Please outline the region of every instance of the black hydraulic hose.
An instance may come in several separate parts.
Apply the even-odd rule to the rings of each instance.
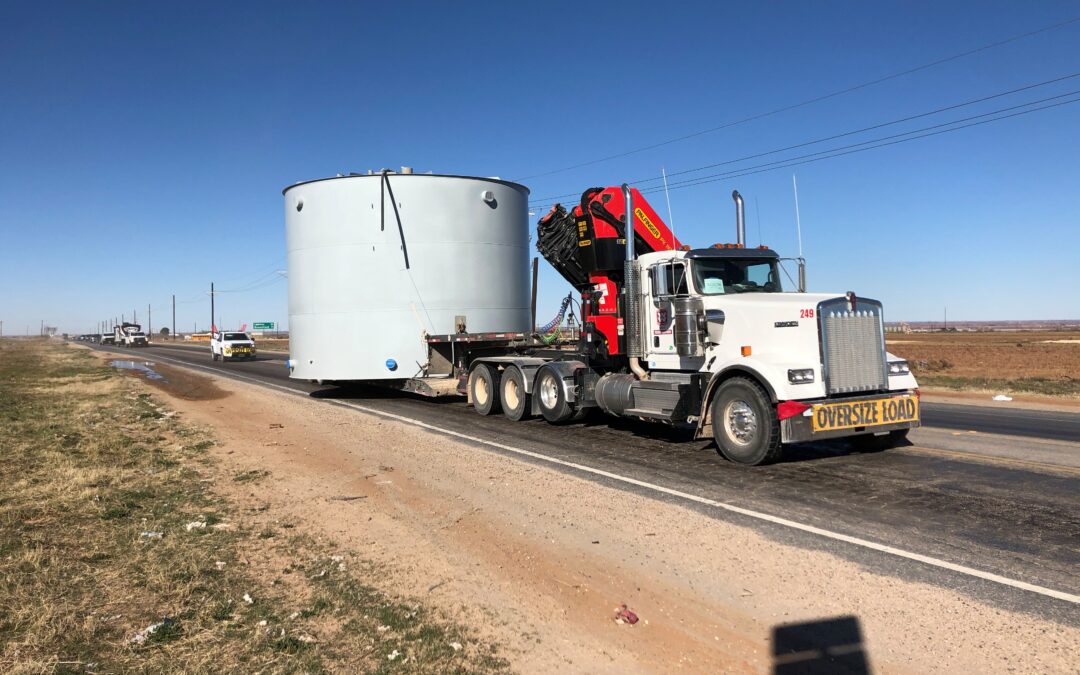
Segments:
[[[537,222],[537,249],[550,264],[574,287],[580,290],[588,285],[588,275],[582,267],[577,256],[578,246],[577,229],[574,217],[562,205],[558,205]]]
[[[385,231],[385,194],[387,182],[387,170],[381,171],[382,179],[380,189],[380,216],[381,220],[380,225],[380,231]]]
[[[410,265],[402,223],[396,200],[389,182],[387,172],[382,172],[382,181],[386,193],[389,193],[394,210],[400,237],[405,266],[406,269],[410,269]],[[385,198],[383,198],[382,203],[381,215],[384,221],[385,211],[384,206],[385,202]]]

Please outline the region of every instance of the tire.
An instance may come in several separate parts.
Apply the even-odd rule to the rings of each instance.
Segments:
[[[543,416],[549,423],[558,424],[570,421],[574,418],[575,412],[567,400],[561,384],[559,375],[552,369],[547,367],[541,367],[537,375],[534,385],[533,395],[537,397],[538,406]]]
[[[215,362],[219,360],[219,356],[216,351],[215,353],[212,349],[212,360]]]
[[[486,364],[480,364],[473,369],[469,379],[469,394],[476,412],[482,415],[490,415],[499,412],[498,379],[491,367]]]
[[[780,426],[775,410],[765,389],[754,380],[743,377],[733,377],[719,384],[711,405],[711,421],[714,438],[722,455],[734,463],[754,466],[772,463],[778,460],[782,453]]]
[[[860,452],[868,453],[871,452],[879,452],[896,447],[906,441],[909,429],[894,430],[880,435],[869,434],[851,437],[848,439],[853,447]]]
[[[510,367],[502,375],[500,382],[500,402],[504,416],[513,421],[521,421],[527,419],[531,416],[531,396],[526,392],[524,375],[518,367]]]

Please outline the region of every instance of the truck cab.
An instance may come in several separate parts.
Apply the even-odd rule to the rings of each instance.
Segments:
[[[256,357],[255,340],[245,332],[214,331],[211,336],[210,347],[213,361],[223,360],[221,361],[244,359],[253,361]]]
[[[854,435],[862,447],[886,446],[902,439],[908,428],[918,425],[918,386],[906,362],[885,351],[882,306],[878,301],[847,294],[785,292],[777,253],[764,247],[749,249],[734,245],[719,245],[710,248],[646,253],[639,257],[644,279],[644,358],[652,379],[676,379],[693,370],[703,375],[702,410],[687,421],[696,422],[699,435],[714,437],[726,456],[755,464],[777,453],[781,444]]]

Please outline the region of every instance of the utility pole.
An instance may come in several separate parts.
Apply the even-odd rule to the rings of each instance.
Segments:
[[[211,300],[211,332],[214,328],[215,312],[215,301],[214,284],[215,283],[211,282],[211,288],[210,292]]]
[[[41,325],[39,333],[39,336],[44,336],[44,321],[42,318],[41,323]]]
[[[172,296],[172,327],[171,331],[172,339],[174,340],[176,339],[175,334],[175,293]]]
[[[152,312],[150,304],[148,302],[148,311],[147,318],[148,326],[147,330],[148,342],[152,335]]]

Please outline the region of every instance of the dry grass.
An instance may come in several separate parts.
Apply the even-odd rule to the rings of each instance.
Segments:
[[[261,350],[277,352],[289,352],[289,338],[257,337],[256,342],[257,348]]]
[[[1047,395],[1073,397],[1080,396],[1080,332],[999,332],[957,333],[931,333],[889,334],[887,341],[889,351],[909,360],[921,385],[954,389],[974,389],[999,392],[1026,392]]]
[[[45,341],[0,341],[0,473],[6,482],[0,496],[0,671],[25,673],[146,671],[231,672],[413,671],[428,672],[499,670],[506,666],[491,650],[434,610],[378,591],[364,580],[379,572],[360,559],[330,555],[326,545],[288,532],[263,534],[236,527],[233,507],[213,492],[213,480],[260,481],[261,473],[221,477],[206,450],[214,444],[207,433],[183,426],[136,383],[101,366],[86,353]],[[140,631],[157,622],[162,625],[141,643],[131,640]]]

